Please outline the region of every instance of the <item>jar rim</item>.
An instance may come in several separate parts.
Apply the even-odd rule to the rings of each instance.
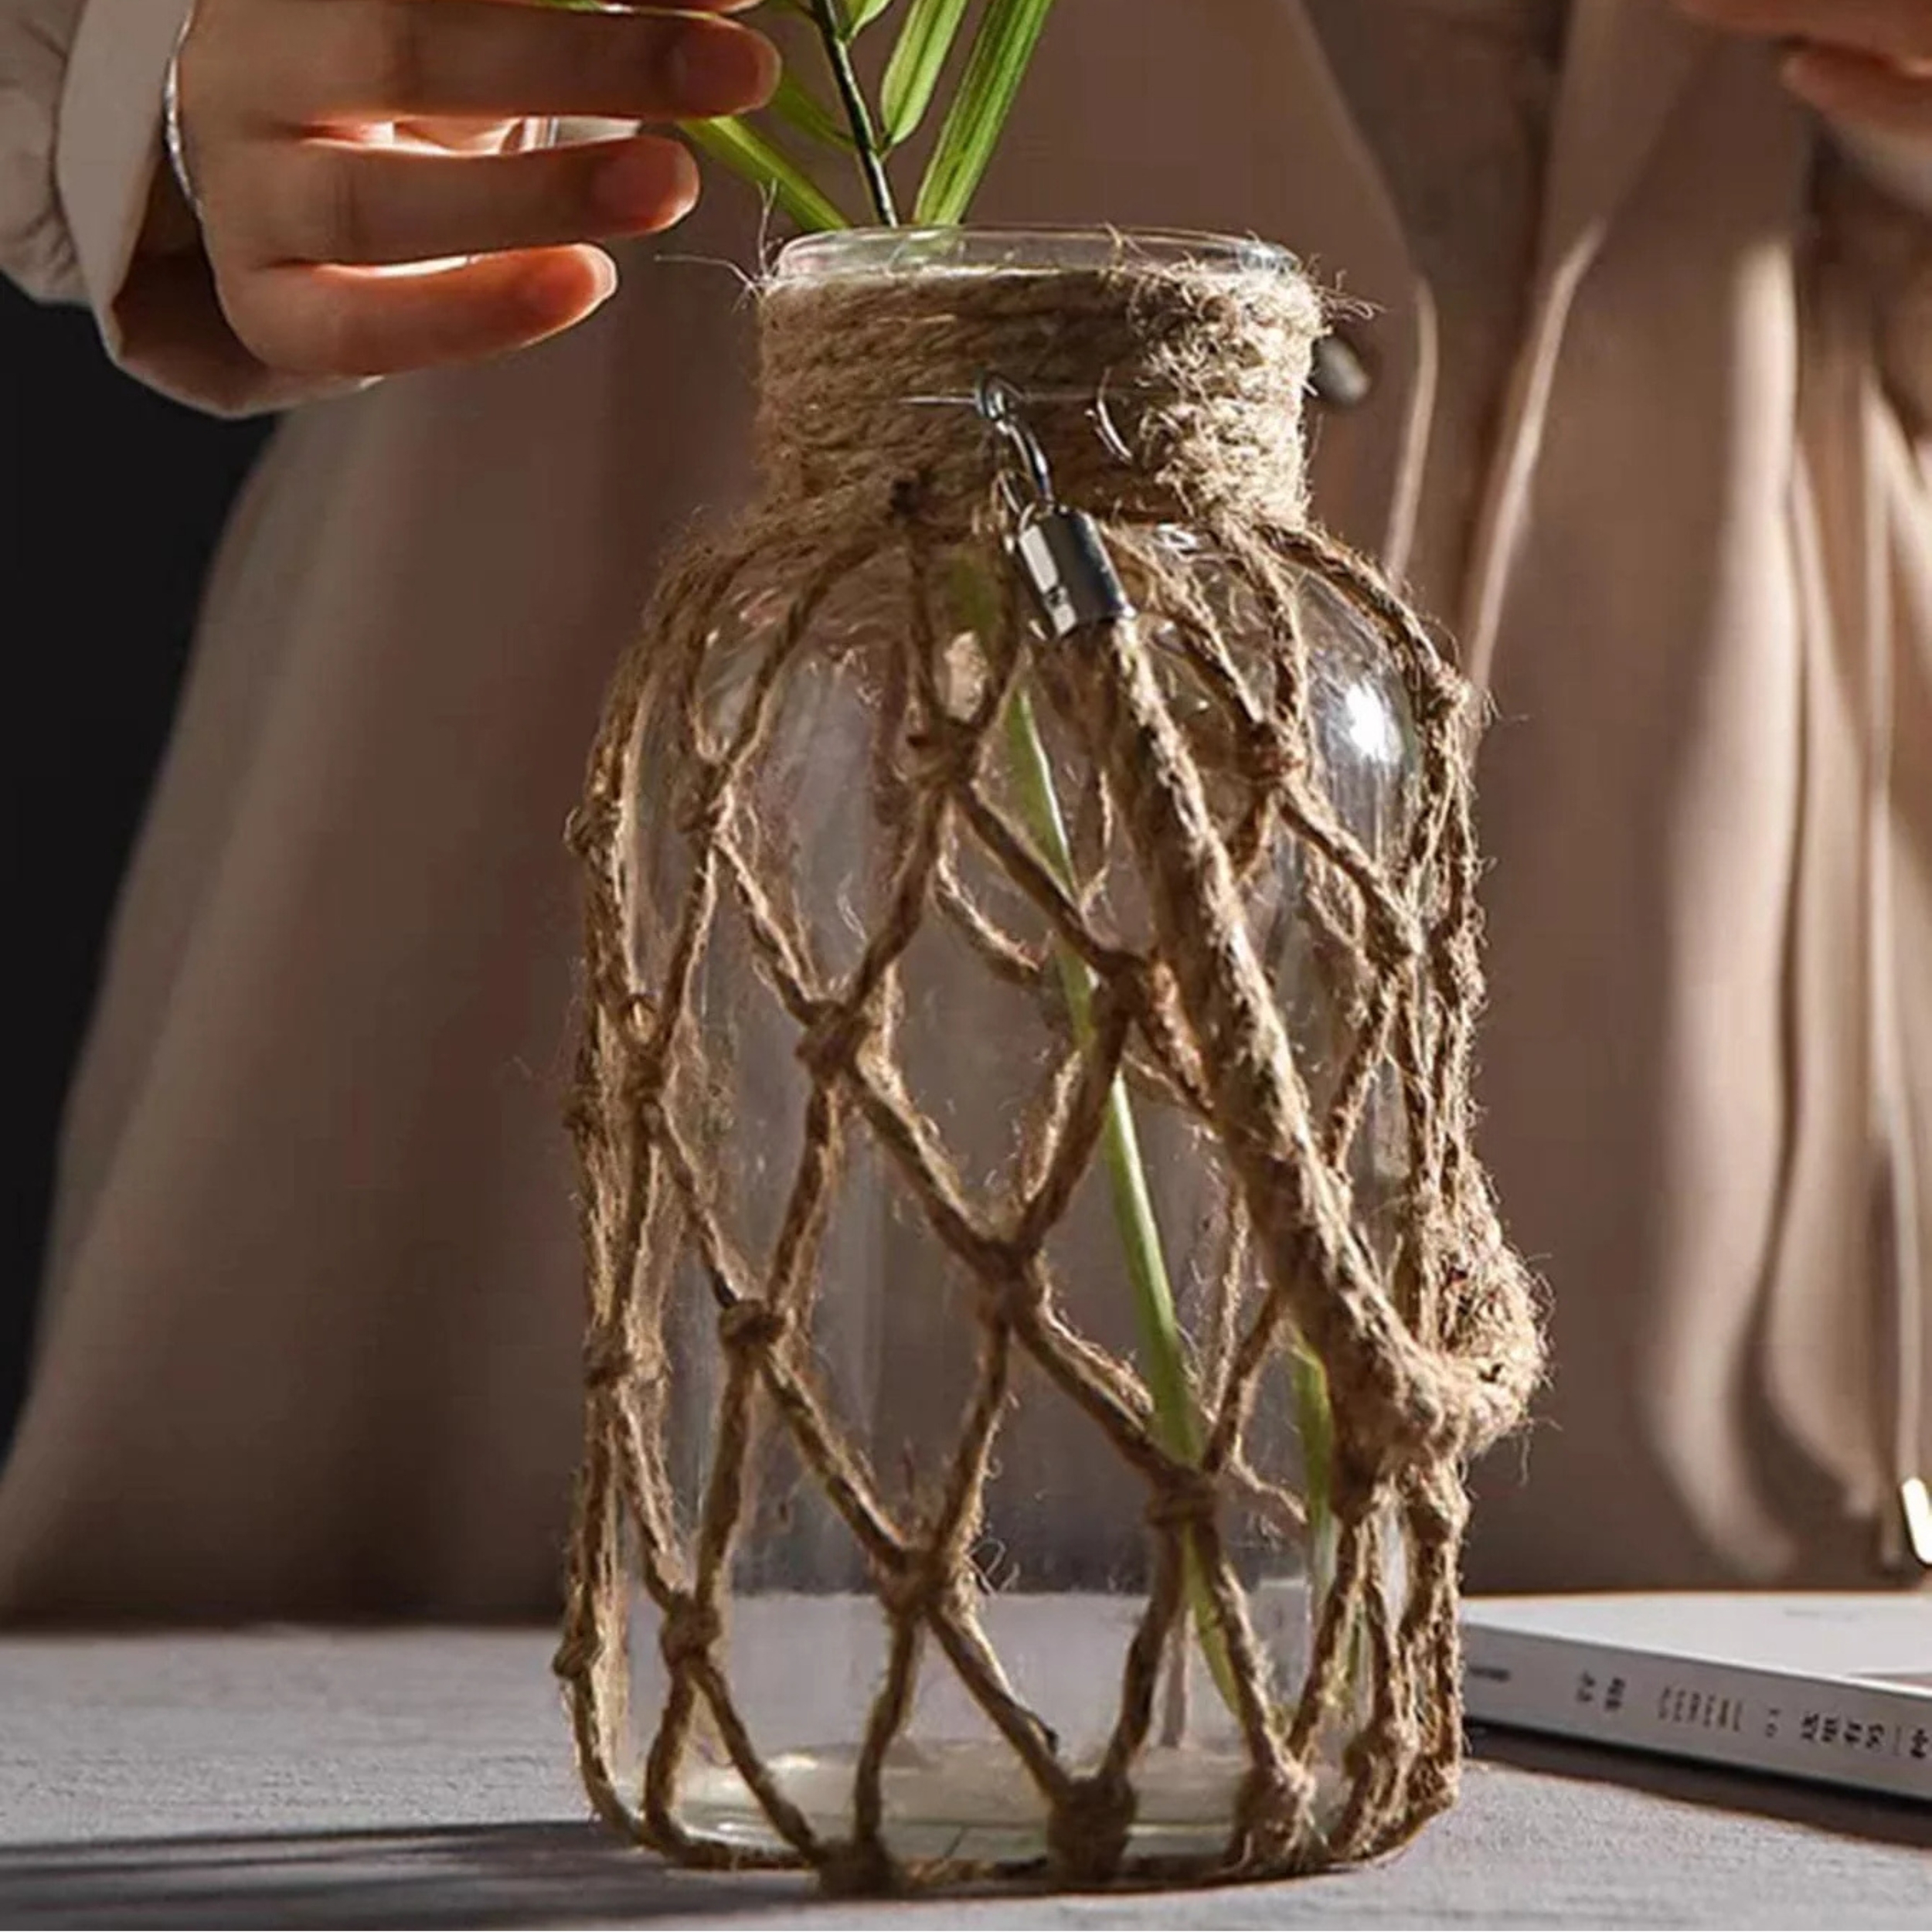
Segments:
[[[1117,266],[1183,267],[1199,272],[1243,277],[1258,274],[1300,276],[1300,259],[1286,249],[1255,237],[1181,230],[1123,230],[1106,227],[860,227],[813,233],[787,243],[778,256],[771,277],[776,284],[794,286],[832,281],[918,274],[1053,274],[1109,269]]]

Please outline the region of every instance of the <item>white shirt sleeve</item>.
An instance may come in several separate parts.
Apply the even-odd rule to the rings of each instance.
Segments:
[[[284,377],[258,363],[229,326],[199,253],[151,257],[141,251],[158,170],[165,168],[162,124],[165,73],[192,0],[0,0],[0,268],[40,297],[84,301],[93,308],[107,351],[121,366],[155,388],[197,407],[226,414],[264,410],[356,386]]]

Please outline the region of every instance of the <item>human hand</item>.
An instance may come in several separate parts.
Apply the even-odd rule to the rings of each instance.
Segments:
[[[696,166],[684,145],[662,134],[506,151],[505,134],[529,120],[569,116],[654,123],[722,115],[761,105],[777,83],[778,56],[764,36],[721,17],[752,0],[676,0],[676,10],[583,9],[519,0],[200,0],[177,66],[179,121],[217,290],[231,327],[255,357],[276,371],[304,376],[363,377],[482,358],[534,343],[582,321],[615,289],[616,267],[595,241],[663,230],[688,214],[699,194]]]
[[[1834,119],[1886,133],[1932,141],[1932,0],[1676,0],[1683,10],[1714,28],[1787,40],[1792,43],[1783,69],[1786,83],[1802,100]]]

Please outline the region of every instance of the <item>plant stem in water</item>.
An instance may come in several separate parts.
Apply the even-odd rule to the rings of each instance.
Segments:
[[[1187,1379],[1182,1340],[1140,1148],[1131,1101],[1123,1077],[1116,1074],[1109,1094],[1101,1144],[1114,1213],[1131,1282],[1159,1447],[1174,1460],[1192,1467],[1201,1455],[1199,1424]],[[1075,884],[1073,857],[1047,753],[1028,692],[1015,690],[1007,713],[1009,751],[1017,776],[1023,818],[1044,859],[1070,893]],[[1217,1688],[1231,1713],[1239,1713],[1236,1688],[1200,1553],[1191,1535],[1184,1549],[1184,1587],[1201,1647]],[[1077,1039],[1084,1044],[1094,1037],[1090,970],[1069,948],[1056,947],[1058,968]]]
[[[1298,1344],[1291,1355],[1291,1376],[1298,1414],[1298,1431],[1302,1448],[1304,1502],[1306,1512],[1312,1607],[1316,1612],[1332,1584],[1336,1556],[1335,1527],[1330,1501],[1333,1456],[1333,1426],[1325,1371],[1319,1360]]]

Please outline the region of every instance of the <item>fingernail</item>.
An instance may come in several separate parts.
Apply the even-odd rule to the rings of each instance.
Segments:
[[[571,321],[580,321],[607,304],[618,287],[615,262],[600,251],[573,249],[533,264],[517,279],[512,300],[529,321],[552,331]],[[584,303],[583,275],[587,264],[590,270],[590,301]]]
[[[765,104],[775,90],[781,71],[777,49],[760,33],[722,22],[693,22],[680,34],[670,56],[676,108],[688,117],[701,117],[741,111]]]
[[[596,209],[623,226],[659,220],[674,221],[689,212],[698,196],[697,170],[684,151],[672,142],[628,148],[604,163],[594,176],[590,191]]]

